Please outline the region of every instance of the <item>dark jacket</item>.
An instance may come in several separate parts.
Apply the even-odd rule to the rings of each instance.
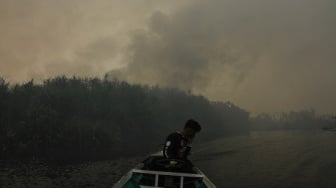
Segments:
[[[167,138],[164,145],[163,152],[164,156],[169,159],[186,159],[187,156],[190,151],[190,147],[187,146],[187,140],[183,135],[178,132],[173,132],[175,133],[171,133]]]

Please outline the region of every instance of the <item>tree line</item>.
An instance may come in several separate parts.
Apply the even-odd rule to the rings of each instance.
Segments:
[[[249,113],[230,102],[212,102],[202,96],[198,96],[181,90],[169,88],[151,87],[143,85],[131,84],[124,81],[93,78],[61,77],[46,79],[42,84],[31,81],[25,83],[12,85],[0,78],[0,160],[16,159],[23,160],[44,160],[48,162],[76,162],[107,159],[128,155],[141,154],[155,150],[164,140],[169,132],[182,128],[187,118],[193,118],[201,123],[204,129],[197,140],[207,140],[227,135],[249,133]]]
[[[336,127],[335,119],[330,115],[317,115],[314,110],[302,110],[300,111],[296,111],[284,112],[277,115],[272,115],[264,113],[258,115],[254,117],[250,117],[250,122],[251,130],[290,130],[318,130],[332,128]]]

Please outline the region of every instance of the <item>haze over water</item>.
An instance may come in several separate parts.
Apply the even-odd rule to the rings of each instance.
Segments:
[[[273,131],[269,132],[253,132],[248,136],[231,137],[219,139],[202,145],[194,146],[195,152],[192,159],[197,166],[207,174],[210,179],[220,188],[227,187],[233,188],[236,187],[277,187],[285,188],[294,187],[292,188],[309,187],[313,188],[320,187],[336,187],[335,172],[336,174],[336,132],[320,131],[310,132],[312,131]]]

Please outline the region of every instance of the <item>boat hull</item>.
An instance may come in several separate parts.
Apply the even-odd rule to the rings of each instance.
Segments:
[[[217,188],[202,171],[196,167],[192,167],[192,170],[189,172],[178,171],[174,168],[172,172],[170,168],[166,168],[169,170],[158,170],[148,169],[144,163],[139,163],[136,167],[132,169],[119,180],[112,188],[161,188],[165,187],[180,188]]]

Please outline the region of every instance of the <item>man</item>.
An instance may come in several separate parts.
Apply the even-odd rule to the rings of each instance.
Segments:
[[[185,124],[184,128],[180,131],[179,131],[172,133],[167,137],[163,150],[164,157],[168,159],[172,159],[187,160],[187,156],[191,153],[190,152],[191,147],[187,144],[191,144],[195,136],[195,134],[201,131],[201,127],[199,123],[193,119],[189,119]]]

